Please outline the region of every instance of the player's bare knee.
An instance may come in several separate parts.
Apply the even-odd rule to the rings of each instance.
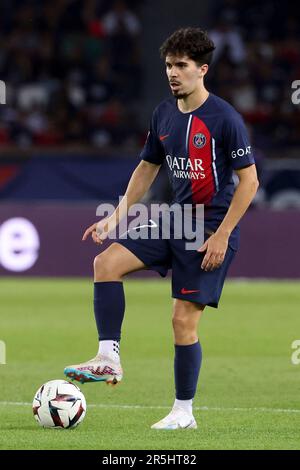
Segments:
[[[173,315],[172,319],[174,335],[176,344],[192,344],[197,341],[198,338],[197,333],[198,323],[202,313],[204,309],[204,306],[187,301],[181,301],[180,299],[176,299],[174,306]]]
[[[102,254],[100,254],[96,256],[94,260],[94,272],[95,278],[99,279],[97,280],[102,280],[103,277],[104,279],[107,273],[107,266],[106,266],[104,258]]]
[[[109,258],[105,251],[95,257],[94,262],[94,275],[95,281],[99,282],[104,281],[108,281],[119,280],[120,276],[120,274],[116,268],[114,263],[109,260]]]
[[[187,330],[190,329],[190,321],[188,317],[179,313],[175,312],[173,315],[172,322],[174,332],[182,332]]]
[[[174,317],[173,320],[173,331],[175,342],[175,344],[180,345],[186,345],[195,343],[198,339],[197,330],[197,326],[194,324],[192,324],[187,320],[183,318],[178,318]]]

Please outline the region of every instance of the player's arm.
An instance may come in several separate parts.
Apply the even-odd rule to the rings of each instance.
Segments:
[[[114,229],[119,223],[122,218],[127,215],[129,208],[140,200],[146,193],[152,184],[157,175],[161,165],[154,164],[144,160],[142,160],[134,171],[131,177],[125,194],[114,212],[110,217],[95,223],[87,229],[84,233],[82,240],[86,240],[91,233],[94,242],[98,244],[102,244],[104,239],[107,237],[108,233]]]
[[[239,178],[239,182],[237,186],[227,213],[218,229],[203,245],[198,251],[202,252],[207,251],[202,263],[201,268],[207,271],[211,271],[221,265],[224,259],[228,245],[229,238],[232,232],[250,205],[257,191],[259,185],[257,177],[256,167],[254,164],[245,168],[234,170]]]

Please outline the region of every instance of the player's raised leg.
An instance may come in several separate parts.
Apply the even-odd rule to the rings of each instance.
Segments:
[[[152,426],[152,429],[174,430],[177,429],[193,429],[197,428],[197,424],[193,415],[192,404],[196,391],[202,359],[202,352],[200,343],[198,338],[197,327],[205,306],[200,304],[175,298],[173,313],[173,328],[175,344],[175,352],[174,369],[176,397],[172,410],[166,417]]]
[[[123,373],[120,361],[119,350],[119,345],[121,337],[121,328],[124,316],[125,308],[125,302],[122,277],[131,272],[144,269],[145,265],[132,253],[125,247],[117,243],[113,243],[110,247],[96,257],[94,263],[94,309],[99,339],[99,349],[96,357],[84,363],[79,364],[66,367],[64,371],[65,375],[71,378],[83,382],[88,382],[103,381],[114,384],[118,383],[122,378]]]

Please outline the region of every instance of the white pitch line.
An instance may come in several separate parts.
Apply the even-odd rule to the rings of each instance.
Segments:
[[[204,406],[200,407],[194,407],[194,410],[199,411],[208,411],[231,412],[242,412],[281,413],[300,413],[300,409],[287,409],[273,408],[257,407],[253,408],[231,407],[211,407]],[[100,404],[88,404],[88,407],[101,408],[131,409],[170,409],[170,406],[154,406],[134,405]],[[0,406],[31,406],[33,403],[21,402],[13,402],[1,401]]]

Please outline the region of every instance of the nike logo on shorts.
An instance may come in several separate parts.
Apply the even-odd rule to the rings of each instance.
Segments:
[[[160,141],[164,141],[169,135],[168,133],[167,135],[159,136]]]
[[[184,288],[181,289],[181,294],[186,295],[184,294],[188,294],[200,292],[200,290],[188,290]]]

